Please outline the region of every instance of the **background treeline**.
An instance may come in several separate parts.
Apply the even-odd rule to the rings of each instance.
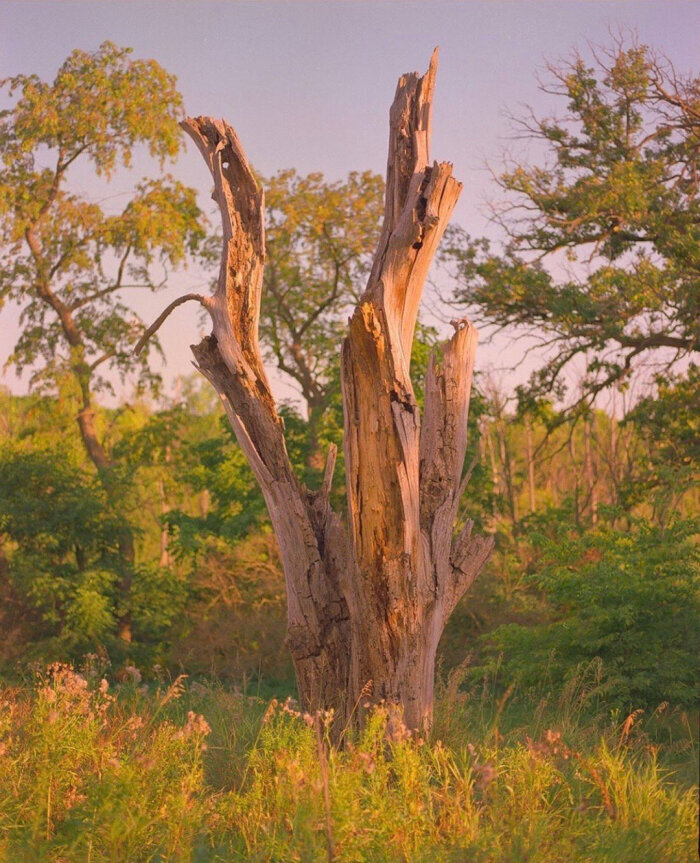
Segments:
[[[294,677],[284,644],[285,618],[284,579],[260,492],[219,406],[196,378],[180,381],[178,399],[165,408],[141,400],[97,413],[96,423],[115,460],[120,507],[109,504],[74,431],[75,401],[68,391],[62,397],[1,395],[0,502],[3,535],[0,567],[2,662],[7,673],[18,662],[78,659],[86,653],[106,653],[113,662],[214,675],[235,684],[256,677],[290,684]],[[445,672],[470,657],[473,674],[496,674],[501,681],[530,687],[561,686],[586,674],[597,695],[622,706],[693,702],[698,605],[692,516],[697,510],[697,491],[692,484],[692,450],[697,443],[686,378],[638,404],[619,419],[597,409],[575,424],[556,422],[548,415],[519,415],[505,410],[503,396],[484,380],[472,409],[472,450],[479,455],[469,487],[469,515],[497,536],[497,548],[485,574],[459,607],[440,647]],[[289,405],[284,414],[296,465],[314,483],[321,473],[310,464],[316,447],[335,437],[341,425],[337,410],[326,412],[320,432]],[[136,564],[128,597],[121,590],[118,536],[124,523],[135,536]],[[124,643],[117,626],[127,601],[133,641]]]
[[[512,393],[486,371],[477,376],[470,417],[470,451],[475,459],[462,513],[498,537],[492,561],[451,622],[441,648],[444,672],[468,662],[470,675],[533,691],[576,685],[608,707],[693,703],[698,636],[697,499],[698,336],[700,95],[697,78],[682,75],[647,47],[622,39],[586,59],[578,55],[548,69],[553,115],[522,118],[517,129],[535,142],[541,162],[510,160],[495,178],[503,193],[492,213],[504,239],[500,245],[453,228],[441,248],[440,302],[489,328],[537,338],[546,349],[540,367]],[[0,298],[21,305],[23,327],[10,362],[31,375],[32,395],[0,394],[0,661],[6,674],[27,661],[75,660],[89,652],[124,665],[215,675],[226,680],[291,681],[284,641],[284,584],[275,544],[256,483],[209,389],[198,378],[179,380],[175,395],[164,398],[152,361],[155,338],[137,359],[132,348],[146,327],[129,305],[129,290],[159,291],[171,270],[187,263],[209,277],[220,241],[191,190],[160,170],[180,149],[181,100],[172,77],[154,61],[132,61],[129,51],[105,42],[96,53],[73,52],[52,83],[21,75],[4,82],[15,105],[0,114],[0,228],[2,244]],[[318,487],[329,443],[342,444],[338,351],[349,309],[363,290],[382,219],[382,178],[358,171],[337,182],[288,170],[266,179],[267,256],[260,335],[271,369],[294,384],[299,398],[283,407],[288,449],[300,476],[311,488]],[[104,209],[71,187],[72,165],[81,161],[105,183],[146,149],[158,163],[120,212]],[[426,316],[415,343],[412,368],[418,394],[437,320]],[[134,383],[134,399],[108,410],[101,397],[118,378]],[[342,463],[335,493],[344,506]]]

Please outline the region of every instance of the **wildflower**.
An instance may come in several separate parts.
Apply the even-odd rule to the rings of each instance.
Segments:
[[[403,721],[399,711],[393,708],[389,713],[387,721],[386,732],[386,737],[390,742],[398,743],[411,739],[411,733]]]
[[[279,703],[277,699],[273,698],[267,708],[263,717],[262,723],[265,724],[270,721],[270,720],[276,711]]]
[[[282,712],[283,712],[295,718],[299,718],[302,714],[296,708],[296,703],[291,697],[287,697],[282,707]]]
[[[66,794],[64,801],[66,809],[69,810],[78,804],[83,802],[87,799],[86,795],[79,793],[77,787],[71,785]]]
[[[476,785],[481,791],[485,791],[488,787],[497,777],[497,772],[495,767],[493,764],[487,763],[476,768],[477,780]]]
[[[127,720],[124,727],[126,732],[131,735],[133,739],[136,739],[138,732],[144,725],[144,721],[142,717],[138,715],[132,715]]]
[[[561,732],[546,729],[544,736],[544,740],[537,742],[533,741],[530,737],[526,737],[526,744],[529,751],[532,756],[552,757],[560,757],[567,761],[573,753],[562,740]]]
[[[72,667],[68,666],[64,666],[60,673],[56,674],[56,681],[68,694],[80,694],[87,690],[88,686],[87,678],[74,671]]]
[[[372,774],[375,769],[375,763],[373,757],[369,753],[361,751],[358,754],[363,763],[363,767],[364,771],[368,774]]]
[[[124,667],[124,672],[133,683],[138,684],[142,682],[142,676],[139,670],[133,665],[129,664]]]
[[[53,663],[49,668],[49,675],[52,680],[57,693],[62,693],[70,697],[81,697],[88,691],[88,682],[86,678],[77,672],[69,665],[58,663]]]
[[[189,737],[195,735],[207,736],[210,733],[211,729],[205,718],[202,715],[194,713],[194,711],[188,711],[187,719],[181,733],[181,737]]]

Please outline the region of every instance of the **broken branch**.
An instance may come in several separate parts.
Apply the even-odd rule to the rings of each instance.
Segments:
[[[188,301],[197,301],[208,309],[209,299],[199,294],[193,293],[189,293],[178,298],[169,304],[153,323],[147,329],[138,341],[134,349],[134,354],[138,356],[147,342],[157,331],[174,309]]]

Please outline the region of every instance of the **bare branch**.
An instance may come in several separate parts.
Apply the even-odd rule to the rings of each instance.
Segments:
[[[92,372],[101,365],[111,359],[117,355],[117,349],[111,349],[101,355],[89,365],[90,372]]]
[[[189,293],[178,298],[169,304],[153,323],[146,330],[139,340],[134,348],[134,354],[138,356],[149,339],[153,336],[175,308],[189,301],[197,301],[207,309],[210,301],[206,298],[199,294],[193,293]]]

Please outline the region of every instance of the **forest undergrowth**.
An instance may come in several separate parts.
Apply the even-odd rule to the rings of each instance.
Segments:
[[[339,747],[329,744],[330,715],[305,715],[285,695],[269,700],[204,680],[184,678],[144,684],[136,668],[128,668],[117,683],[93,660],[79,670],[58,664],[0,692],[0,860],[108,863],[147,861],[431,861],[633,861],[637,863],[674,863],[694,859],[697,830],[697,757],[696,716],[663,703],[653,711],[596,713],[594,677],[584,674],[559,695],[521,696],[491,680],[465,689],[464,673],[457,669],[442,684],[432,736],[423,740],[381,705],[369,711],[363,731],[345,730]]]

